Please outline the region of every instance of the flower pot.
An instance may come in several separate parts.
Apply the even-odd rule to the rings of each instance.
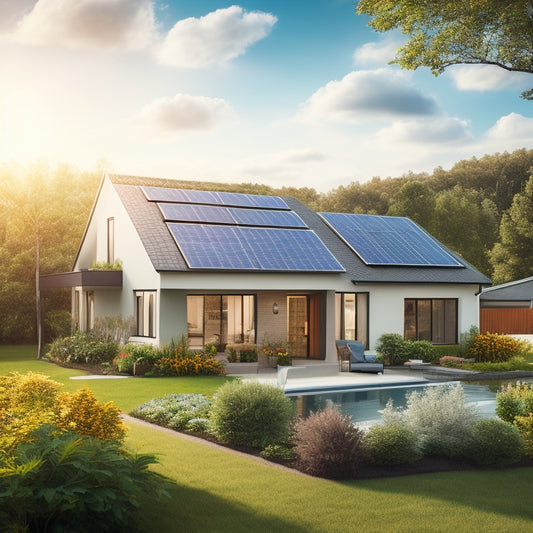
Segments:
[[[277,368],[278,364],[278,359],[276,355],[270,355],[272,356],[268,356],[268,360],[269,366],[273,368]]]

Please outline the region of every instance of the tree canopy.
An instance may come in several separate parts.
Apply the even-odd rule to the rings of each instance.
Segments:
[[[429,67],[435,75],[441,74],[447,67],[457,64],[482,64],[495,65],[510,71],[533,73],[533,6],[530,0],[359,0],[356,10],[358,14],[367,14],[372,18],[369,24],[374,30],[381,32],[397,29],[410,36],[410,40],[399,49],[394,62],[407,69],[415,69],[422,66]],[[523,98],[533,100],[533,88],[522,93]]]

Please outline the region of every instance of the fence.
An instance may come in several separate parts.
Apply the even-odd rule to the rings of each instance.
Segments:
[[[485,332],[504,334],[533,334],[533,309],[527,308],[484,308],[480,310],[480,333],[487,333]]]

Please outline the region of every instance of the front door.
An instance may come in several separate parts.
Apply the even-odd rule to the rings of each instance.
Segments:
[[[291,357],[304,358],[308,358],[308,296],[288,296],[288,346]]]

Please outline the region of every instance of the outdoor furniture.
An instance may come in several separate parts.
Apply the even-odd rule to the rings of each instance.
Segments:
[[[364,350],[364,346],[361,342],[349,340],[336,340],[336,346],[338,355],[341,362],[346,358],[349,358],[349,372],[361,372],[382,373],[384,369],[383,363],[376,363],[376,355],[365,355]]]

